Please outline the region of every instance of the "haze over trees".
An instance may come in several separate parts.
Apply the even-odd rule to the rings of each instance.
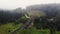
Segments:
[[[0,10],[0,24],[9,23],[10,22],[14,22],[15,24],[16,20],[20,23],[24,22],[28,19],[25,17],[25,14],[31,15],[31,14],[35,15],[36,13],[39,14],[36,12],[35,11],[39,11],[40,14],[38,15],[40,18],[36,18],[35,21],[35,23],[34,23],[37,28],[40,28],[41,25],[38,24],[42,24],[42,28],[50,28],[48,27],[50,23],[48,23],[48,19],[55,19],[56,26],[58,29],[59,31],[60,29],[60,4],[43,4],[39,5],[32,5],[25,8],[27,9],[17,8],[13,10],[2,10],[4,9]],[[42,19],[42,21],[39,21],[39,19]],[[33,13],[35,12],[35,14]],[[44,16],[42,16],[42,15],[43,15]],[[22,17],[23,17],[23,18],[22,19]],[[22,20],[23,20],[23,21],[22,22]],[[40,16],[41,16],[41,17],[40,17]]]

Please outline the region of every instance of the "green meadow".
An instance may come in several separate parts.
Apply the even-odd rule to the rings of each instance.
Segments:
[[[19,23],[21,24],[16,24],[16,25],[13,23],[6,23],[8,24],[4,24],[0,25],[0,34],[10,34],[10,32],[11,32],[18,28],[22,26],[24,24]],[[19,30],[14,33],[17,34],[49,34],[49,32],[50,34],[49,29],[36,29],[35,27],[31,27],[33,28],[23,30]],[[60,32],[56,31],[56,34],[60,34]]]

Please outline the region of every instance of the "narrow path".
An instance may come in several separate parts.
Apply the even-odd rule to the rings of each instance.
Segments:
[[[21,30],[27,29],[31,24],[32,20],[28,20],[23,26],[18,28],[8,34],[14,34],[16,31]]]

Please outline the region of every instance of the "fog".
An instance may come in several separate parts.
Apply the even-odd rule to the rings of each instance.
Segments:
[[[3,9],[14,9],[19,7],[24,8],[25,8],[30,5],[41,4],[45,4],[56,3],[60,3],[60,0],[0,0],[0,8]]]

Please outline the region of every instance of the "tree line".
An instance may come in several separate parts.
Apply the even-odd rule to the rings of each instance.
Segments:
[[[35,27],[36,25],[38,29],[40,27],[39,24],[40,24],[44,25],[41,27],[45,28],[49,27],[47,25],[51,24],[49,23],[48,23],[47,19],[52,19],[50,18],[54,19],[55,18],[57,28],[58,28],[59,31],[60,29],[60,24],[59,26],[60,22],[60,7],[59,9],[60,5],[60,4],[50,4],[42,5],[44,4],[41,5],[35,5],[29,6],[25,9],[19,8],[12,10],[0,10],[0,24],[9,23],[9,22],[13,22],[16,23],[14,22],[19,23],[17,22],[21,23],[20,22],[22,23],[26,21],[28,19],[25,17],[25,13],[26,15],[28,11],[30,11],[34,10],[32,11],[36,10],[43,11],[46,15],[47,16],[43,16],[40,18],[36,18],[34,25],[35,23]],[[39,21],[39,19],[42,19],[42,21]],[[18,20],[18,22],[15,21]],[[38,23],[37,24],[37,22],[38,22]]]

